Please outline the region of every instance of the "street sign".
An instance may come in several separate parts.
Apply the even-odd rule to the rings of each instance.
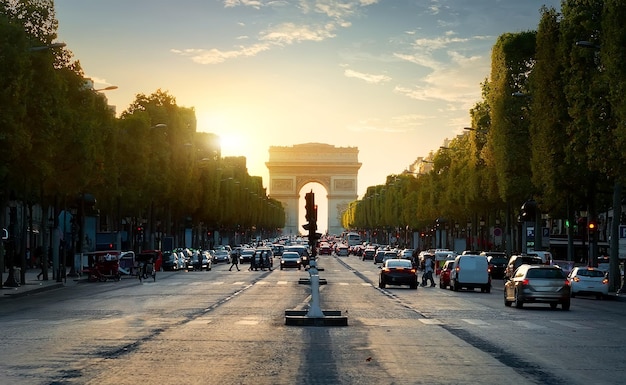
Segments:
[[[619,234],[620,234],[619,238],[622,239],[626,239],[626,225],[620,225],[619,230]]]
[[[8,238],[8,230],[4,228],[2,230],[2,240],[7,240]]]

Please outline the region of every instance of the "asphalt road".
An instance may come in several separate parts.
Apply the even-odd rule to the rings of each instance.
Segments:
[[[321,275],[329,283],[320,287],[322,310],[338,310],[348,317],[348,327],[285,326],[284,310],[308,308],[310,288],[297,282],[309,274],[303,270],[246,271],[228,272],[228,265],[217,265],[209,272],[159,272],[156,282],[123,279],[119,282],[86,283],[26,297],[3,300],[0,310],[0,384],[191,384],[505,384],[621,384],[626,364],[625,302],[573,298],[571,311],[553,310],[547,305],[525,305],[523,309],[504,307],[500,282],[494,282],[492,293],[460,292],[431,288],[392,287],[382,290],[377,287],[378,268],[372,262],[350,257],[320,257]]]

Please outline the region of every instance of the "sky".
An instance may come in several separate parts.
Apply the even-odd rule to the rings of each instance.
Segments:
[[[492,46],[500,34],[537,29],[542,5],[560,9],[560,0],[129,0],[55,0],[55,11],[59,23],[58,41],[65,42],[97,89],[113,85],[119,88],[105,93],[120,114],[135,100],[137,94],[151,94],[160,88],[175,97],[179,106],[195,108],[198,130],[220,135],[223,156],[246,156],[249,175],[263,176],[264,186],[269,188],[269,173],[266,167],[270,146],[289,146],[313,142],[330,144],[339,147],[358,147],[361,165],[358,177],[358,196],[362,197],[368,187],[385,183],[387,175],[400,173],[420,157],[424,157],[470,126],[469,110],[481,99],[481,83],[489,77]]]

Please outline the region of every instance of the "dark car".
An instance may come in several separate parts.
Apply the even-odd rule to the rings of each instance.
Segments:
[[[540,265],[528,265],[524,264],[518,268],[510,279],[506,279],[504,287],[504,302],[505,306],[510,306],[514,303],[516,308],[522,308],[523,304],[528,303],[549,303],[552,309],[556,308],[559,303],[565,311],[570,309],[571,286],[564,273],[558,266]]]
[[[302,266],[302,262],[301,257],[299,253],[295,251],[285,251],[281,257],[280,268],[282,270],[285,268],[297,268],[300,270]]]
[[[508,261],[504,274],[504,279],[512,277],[513,272],[522,265],[525,264],[531,265],[536,264],[544,264],[541,258],[535,256],[523,255],[512,255]]]
[[[373,259],[373,261],[375,264],[379,263],[383,263],[385,255],[385,251],[383,250],[377,250],[375,255]]]
[[[506,267],[508,263],[508,259],[505,252],[484,252],[480,255],[486,255],[488,261],[490,274],[492,278],[499,279],[503,279],[505,274]]]
[[[450,274],[451,272],[454,268],[454,262],[453,260],[449,260],[444,263],[439,276],[439,287],[444,289],[450,286]]]
[[[394,258],[386,260],[380,268],[379,283],[379,288],[386,288],[387,285],[407,285],[412,289],[417,289],[418,285],[417,271],[410,260]]]
[[[367,248],[363,251],[362,255],[362,259],[365,260],[373,260],[376,254],[376,249],[374,248]]]
[[[252,248],[242,248],[239,253],[239,257],[240,263],[251,263],[252,259],[254,256],[256,252],[256,250]]]
[[[163,270],[172,271],[178,270],[179,266],[178,257],[178,255],[172,251],[165,251],[167,252],[163,252],[163,259],[162,266]]]

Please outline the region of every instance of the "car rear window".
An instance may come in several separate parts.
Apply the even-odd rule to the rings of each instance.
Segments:
[[[578,276],[597,277],[604,277],[605,273],[602,271],[598,270],[594,270],[580,269],[577,273]]]
[[[559,269],[543,269],[537,268],[535,269],[529,269],[526,275],[526,278],[544,278],[548,279],[555,278],[565,278],[564,273]]]
[[[392,268],[404,267],[405,268],[411,268],[412,266],[413,265],[409,261],[401,259],[397,259],[399,260],[388,260],[386,266]]]

